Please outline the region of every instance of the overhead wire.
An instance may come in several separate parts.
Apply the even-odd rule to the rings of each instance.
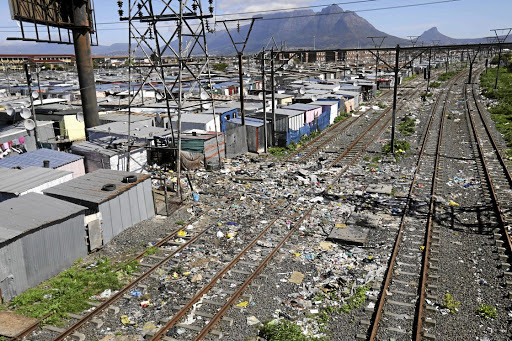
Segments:
[[[441,0],[437,1],[433,1],[411,4],[399,5],[383,7],[354,10],[349,10],[341,12],[323,13],[315,12],[310,14],[298,15],[294,15],[272,18],[263,18],[259,20],[276,20],[308,17],[332,15],[340,15],[354,13],[366,12],[414,7],[446,3],[459,2],[464,0]],[[340,5],[360,3],[375,2],[382,0],[354,0],[352,1],[335,3],[326,5],[315,5],[285,8],[275,9],[271,10],[255,11],[220,14],[216,14],[215,17],[219,17],[250,14],[276,12],[283,12],[300,9],[314,8],[327,7],[333,5]],[[126,24],[123,22],[98,22],[97,26],[106,25]],[[101,31],[122,30],[126,28],[101,28]],[[10,31],[4,30],[0,30],[1,33],[19,32],[14,30]],[[0,26],[0,28],[18,28],[15,26]],[[171,25],[161,25],[161,27],[171,27]],[[32,32],[27,30],[26,32]]]

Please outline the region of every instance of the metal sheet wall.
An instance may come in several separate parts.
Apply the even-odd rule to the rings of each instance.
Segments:
[[[84,219],[83,213],[68,219],[38,230],[25,236],[22,238],[23,252],[23,256],[25,260],[25,267],[29,286],[32,287],[53,276],[73,264],[78,258],[86,256],[88,252],[85,238]]]
[[[23,256],[22,240],[17,240],[9,244],[0,246],[0,284],[1,296],[3,299],[8,301],[21,292],[29,288],[28,282],[25,269],[25,260]]]

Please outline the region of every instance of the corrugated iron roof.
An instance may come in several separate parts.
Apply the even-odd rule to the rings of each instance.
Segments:
[[[320,107],[321,106],[315,105],[317,106],[313,105],[298,103],[296,103],[291,105],[283,107],[282,109],[300,110],[307,111],[316,109]]]
[[[64,219],[86,210],[88,208],[36,193],[30,193],[23,196],[4,201],[0,203],[0,243],[15,237],[29,231],[51,223],[57,221]]]
[[[32,166],[20,170],[18,169],[0,168],[0,177],[2,180],[0,183],[0,192],[8,193],[12,193],[16,195],[44,184],[64,177],[67,175],[72,175],[73,173],[69,171],[59,170]]]
[[[89,203],[98,204],[107,201],[150,177],[150,175],[127,172],[105,169],[101,169],[84,175],[62,184],[50,188],[43,191],[44,194],[61,198],[69,198]],[[127,176],[136,176],[137,180],[133,183],[126,183],[122,182],[123,178]],[[113,183],[116,187],[114,191],[108,191],[102,190],[102,186]]]
[[[46,160],[50,161],[49,168],[57,168],[84,158],[82,156],[43,148],[37,150],[2,159],[0,161],[0,168],[7,168],[20,167],[24,168],[32,166],[41,167],[43,166],[43,161]]]

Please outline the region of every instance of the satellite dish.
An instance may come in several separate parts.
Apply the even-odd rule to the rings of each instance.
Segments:
[[[25,100],[26,101],[21,101],[20,105],[23,107],[29,107],[30,105],[30,103],[29,102]]]
[[[29,119],[31,116],[31,112],[30,110],[26,108],[22,108],[20,113],[21,117],[25,119]]]
[[[211,103],[203,103],[202,106],[202,108],[206,110],[210,108],[211,108]]]
[[[258,94],[258,98],[261,100],[263,100],[264,96],[263,97],[263,92],[259,92]]]
[[[201,91],[200,96],[201,100],[207,100],[209,97],[207,92],[203,91]]]
[[[78,112],[76,115],[76,120],[79,122],[84,122],[84,116],[83,112]]]
[[[6,108],[6,112],[8,116],[14,116],[15,112],[15,109],[11,107],[12,108]]]
[[[183,94],[183,98],[185,99],[189,99],[191,95],[190,92],[187,92]]]
[[[304,93],[305,95],[305,91],[306,92],[304,87],[302,87],[299,89],[299,93],[303,95]]]
[[[32,98],[36,99],[39,98],[39,93],[37,91],[33,91],[31,95],[32,97]]]
[[[282,72],[277,72],[277,74],[280,78],[283,74]]]
[[[26,119],[24,122],[24,126],[26,130],[34,130],[35,128],[35,122],[31,119]]]
[[[160,114],[161,113],[156,113],[155,120],[157,124],[160,124],[162,120],[162,118]]]
[[[318,100],[317,96],[313,95],[312,97],[311,95],[311,100],[314,102]]]
[[[286,64],[282,66],[283,70],[287,70],[288,69],[288,65]]]
[[[156,92],[155,97],[158,101],[163,99],[163,95],[158,92]]]
[[[7,103],[9,104],[5,104],[4,106],[5,110],[8,110],[13,108],[11,104]]]

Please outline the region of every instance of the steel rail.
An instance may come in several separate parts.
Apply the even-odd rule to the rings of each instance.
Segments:
[[[429,120],[426,131],[418,157],[418,159],[410,186],[405,208],[401,220],[398,233],[396,237],[391,256],[388,262],[388,267],[386,271],[386,275],[379,299],[377,303],[371,328],[369,340],[372,341],[376,339],[379,325],[382,315],[388,288],[389,288],[393,274],[393,268],[397,258],[399,249],[402,239],[405,226],[406,214],[410,208],[412,200],[412,196],[414,192],[416,183],[418,179],[418,174],[421,168],[421,165],[427,144],[428,139],[432,131],[432,127],[439,105],[444,94],[437,97],[437,99],[431,111],[432,113]]]
[[[382,123],[382,119],[391,111],[391,108],[387,108],[365,131],[344,150],[327,168],[328,169],[333,167],[341,160],[365,137],[367,137],[371,129],[373,129],[378,123]],[[378,135],[385,129],[392,118],[391,115],[384,123],[382,127],[376,132],[368,143],[364,145],[363,149],[368,146],[372,142],[373,142]],[[412,94],[408,95],[409,98],[413,97],[419,90],[414,90],[416,91],[412,91]],[[397,108],[397,112],[402,109],[405,104],[403,103]],[[360,153],[357,154],[360,155]]]
[[[245,281],[241,286],[221,309],[209,322],[195,339],[196,340],[200,340],[208,334],[208,333],[220,319],[224,316],[227,311],[236,301],[242,294],[243,292],[260,272],[266,267],[268,263],[288,240],[296,231],[301,225],[306,218],[312,211],[316,205],[313,205],[294,226],[276,247],[254,271]]]
[[[432,184],[430,194],[429,210],[425,234],[425,246],[423,255],[423,259],[421,267],[421,273],[419,287],[419,298],[417,302],[417,313],[414,318],[413,331],[416,341],[421,341],[424,312],[424,304],[426,293],[426,285],[429,266],[432,231],[434,212],[436,202],[435,197],[437,186],[437,179],[441,156],[441,151],[446,113],[448,99],[452,88],[456,81],[454,80],[446,92],[445,99],[441,113],[441,120],[439,130],[438,141],[435,156],[434,173],[432,179]],[[458,79],[465,73],[461,73],[455,78]]]
[[[169,255],[157,263],[147,271],[119,291],[107,300],[101,304],[95,309],[88,313],[55,338],[54,341],[62,341],[73,333],[95,316],[115,302],[119,299],[132,288],[151,274],[164,264],[173,258],[175,254],[182,250],[194,242],[213,227],[208,227],[199,232],[198,234],[182,245]]]
[[[471,109],[469,105],[469,100],[467,97],[466,84],[464,94],[465,95],[466,105],[472,128],[477,144],[477,146],[485,173],[492,197],[492,202],[498,217],[500,227],[506,240],[509,254],[512,250],[512,246],[511,239],[506,227],[506,222],[500,206],[497,194],[483,150],[480,137],[476,129],[476,126],[473,118],[471,114]],[[482,116],[477,103],[477,110],[481,117],[490,141],[499,161],[503,168],[503,171],[510,184],[511,178],[507,168],[496,144]],[[473,97],[474,95],[474,88],[473,90]],[[476,98],[474,98],[474,99],[476,103]]]
[[[312,140],[306,145],[298,150],[295,151],[281,161],[285,162],[290,160],[293,156],[297,156],[300,153],[306,150],[335,129],[336,129],[342,124],[347,122],[348,118],[336,123],[324,130],[323,130],[321,134]],[[328,139],[317,146],[313,146],[314,149],[308,153],[308,155],[302,157],[296,162],[302,162],[309,156],[314,153],[334,138],[335,135],[332,136],[327,138]],[[350,126],[362,116],[358,116],[350,122],[346,126],[342,128],[341,133]],[[389,96],[393,92],[389,91],[384,94],[381,98]],[[390,111],[390,108],[386,109]]]
[[[150,340],[158,340],[175,324],[182,318],[183,318],[193,305],[215,285],[217,281],[225,275],[261,238],[265,234],[266,234],[280,217],[276,217],[273,221],[268,224],[247,246],[238,253],[236,257],[232,260],[219,272],[211,279],[209,283],[196,293],[193,298],[192,298],[155,334]],[[313,207],[307,212],[309,213]]]

